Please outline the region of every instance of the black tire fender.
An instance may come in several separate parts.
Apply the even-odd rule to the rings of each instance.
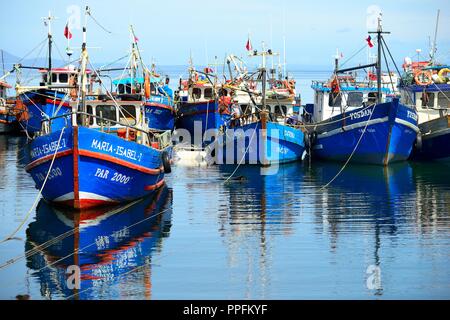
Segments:
[[[163,164],[164,173],[171,173],[171,163],[169,153],[167,151],[163,151],[161,155],[162,164]]]
[[[420,151],[422,148],[422,136],[421,132],[418,132],[414,143],[414,147],[415,149]]]

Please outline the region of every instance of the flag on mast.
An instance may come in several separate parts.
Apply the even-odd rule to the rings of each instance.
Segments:
[[[374,46],[370,35],[366,38],[366,42],[367,41],[369,47],[372,48]]]
[[[246,45],[246,47],[245,45],[247,51],[251,51],[252,50],[252,46],[250,41],[250,37],[248,35],[248,39]]]
[[[71,39],[72,38],[72,34],[69,29],[69,24],[67,23],[64,30],[64,35],[67,39]]]

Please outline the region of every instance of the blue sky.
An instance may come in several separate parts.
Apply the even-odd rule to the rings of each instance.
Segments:
[[[80,6],[82,13],[86,4],[90,5],[93,16],[113,34],[106,33],[92,21],[88,19],[88,45],[101,48],[90,50],[91,60],[101,62],[112,61],[125,54],[129,46],[128,25],[132,22],[139,38],[145,61],[152,57],[160,65],[186,64],[191,50],[195,64],[205,64],[208,57],[210,63],[216,55],[222,60],[226,53],[244,54],[247,37],[249,31],[254,48],[260,47],[262,40],[276,51],[282,52],[284,35],[286,39],[286,55],[288,64],[299,64],[305,66],[332,66],[332,56],[338,47],[343,53],[345,59],[364,46],[367,33],[367,8],[376,4],[383,12],[383,26],[393,33],[386,38],[397,61],[401,62],[406,55],[416,57],[415,49],[420,48],[425,57],[429,49],[429,38],[434,32],[437,8],[441,10],[438,37],[438,56],[444,62],[450,63],[450,0],[391,0],[329,1],[290,1],[286,0],[268,1],[239,1],[235,0],[221,1],[188,1],[184,0],[146,1],[134,0],[128,1],[52,1],[48,0],[32,1],[15,0],[3,5],[10,14],[3,15],[1,21],[0,47],[20,58],[46,36],[46,29],[40,19],[50,11],[58,18],[53,24],[55,42],[62,53],[67,45],[62,31],[69,16],[67,10],[73,6]],[[81,30],[74,30],[73,46],[79,47],[81,42]],[[356,58],[355,62],[366,62],[366,52]]]

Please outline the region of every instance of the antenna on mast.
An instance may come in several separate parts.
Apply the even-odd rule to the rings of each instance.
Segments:
[[[44,20],[44,24],[48,29],[48,61],[47,80],[47,84],[51,86],[52,80],[52,71],[51,73],[52,65],[52,54],[51,56],[52,50],[52,41],[53,43],[52,36],[51,21],[56,19],[56,17],[52,16],[50,10],[49,13],[47,17],[43,17],[42,19]]]
[[[438,25],[439,21],[440,10],[438,9],[437,13],[436,24],[435,29],[434,40],[432,44],[432,47],[430,55],[431,61],[430,61],[432,65],[434,64],[434,60],[436,51],[436,41],[438,29]]]

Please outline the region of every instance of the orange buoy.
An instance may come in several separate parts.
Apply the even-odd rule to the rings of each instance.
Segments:
[[[150,98],[150,78],[147,72],[145,75],[144,84],[145,97],[148,98],[146,99]]]

